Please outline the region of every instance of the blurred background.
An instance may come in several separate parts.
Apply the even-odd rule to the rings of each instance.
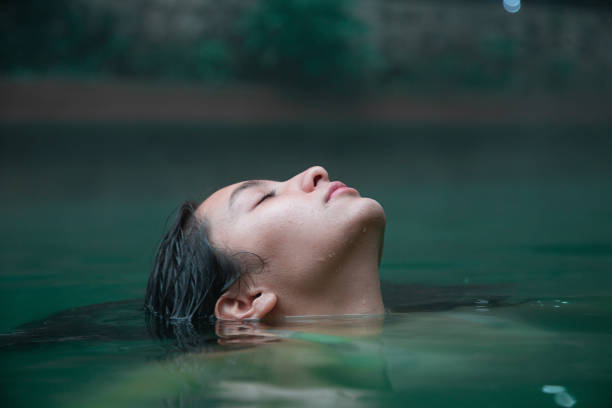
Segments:
[[[285,179],[316,163],[326,167],[332,179],[340,179],[383,203],[389,218],[381,273],[386,280],[432,284],[522,283],[515,294],[609,294],[612,251],[611,133],[612,117],[612,7],[608,1],[580,0],[427,0],[146,0],[4,0],[0,8],[0,332],[65,308],[100,302],[142,297],[155,248],[169,214],[186,198],[202,199],[221,185],[252,178]]]

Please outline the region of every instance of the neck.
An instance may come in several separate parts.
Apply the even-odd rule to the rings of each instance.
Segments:
[[[335,296],[337,300],[336,314],[384,314],[384,307],[380,288],[379,261],[382,241],[367,239],[358,243],[344,262],[338,266],[333,275],[338,276],[335,292],[329,296]]]
[[[279,307],[275,314],[279,316],[331,315],[384,314],[384,307],[381,292],[378,266],[382,247],[382,231],[373,228],[370,232],[366,227],[359,239],[347,243],[348,247],[343,256],[334,258],[334,262],[330,262],[325,269],[321,284],[310,290],[292,294],[289,302],[279,298]]]

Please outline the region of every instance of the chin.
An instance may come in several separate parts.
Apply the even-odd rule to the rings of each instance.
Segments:
[[[382,205],[376,200],[369,198],[360,198],[357,213],[358,220],[357,218],[358,223],[364,227],[377,227],[384,229],[386,222],[386,216]]]
[[[384,224],[386,221],[386,216],[383,208],[381,204],[377,201],[373,199],[369,198],[363,198],[366,202],[365,206],[366,206],[371,216]]]
[[[359,257],[368,256],[373,256],[377,257],[377,262],[380,263],[384,238],[386,219],[384,210],[380,203],[373,199],[369,198],[359,198],[347,213],[348,217],[341,237],[338,242],[343,242],[343,245],[349,245],[343,249],[348,250],[350,254],[355,254],[353,251],[357,249]]]

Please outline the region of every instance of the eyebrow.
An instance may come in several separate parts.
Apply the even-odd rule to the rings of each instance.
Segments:
[[[228,206],[231,208],[235,201],[238,195],[245,190],[265,183],[261,180],[250,180],[242,183],[237,187],[234,189],[230,196]]]

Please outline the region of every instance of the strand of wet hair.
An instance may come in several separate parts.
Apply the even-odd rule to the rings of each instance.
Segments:
[[[239,277],[239,269],[236,265],[213,248],[208,241],[204,227],[194,219],[195,204],[186,201],[179,209],[175,222],[162,239],[157,251],[152,272],[149,278],[145,306],[148,311],[164,319],[177,320],[190,320],[194,318],[211,317],[217,297],[228,287],[228,283],[232,283]]]

